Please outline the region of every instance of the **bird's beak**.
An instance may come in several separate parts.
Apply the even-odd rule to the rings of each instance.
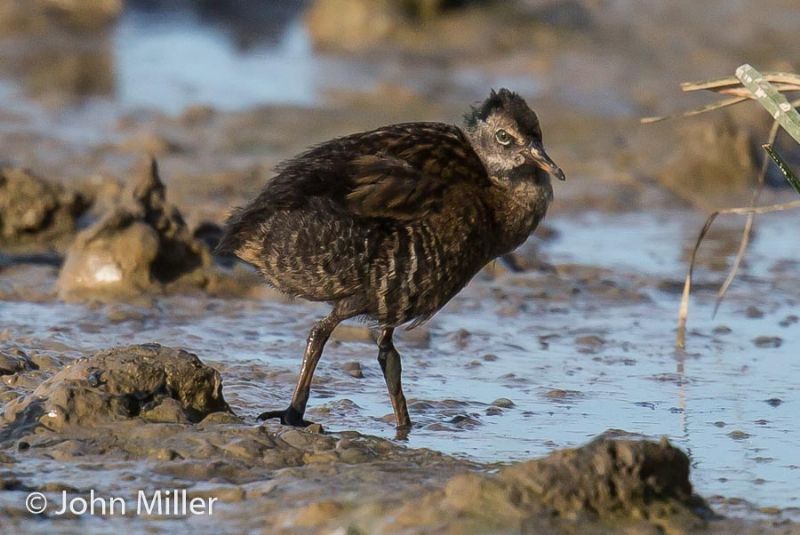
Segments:
[[[532,141],[527,148],[526,153],[535,165],[562,181],[565,181],[565,175],[561,168],[552,161],[545,151],[541,141]]]

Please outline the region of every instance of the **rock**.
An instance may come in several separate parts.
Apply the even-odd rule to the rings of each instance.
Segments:
[[[24,31],[37,33],[50,31],[54,25],[73,30],[92,30],[104,28],[117,19],[121,13],[124,6],[123,0],[26,0],[18,1],[4,2],[0,9],[0,30],[7,32],[15,32]]]
[[[211,254],[204,244],[192,236],[177,208],[166,201],[165,187],[160,178],[155,160],[150,160],[142,166],[124,201],[99,221],[79,234],[68,252],[58,280],[59,295],[66,299],[128,296],[148,292],[164,290],[167,285],[182,284],[193,286],[204,286],[208,281],[208,271],[212,264]]]
[[[331,339],[341,342],[363,342],[374,343],[375,339],[374,335],[367,325],[358,325],[338,324],[331,335]]]
[[[746,317],[753,319],[759,319],[764,317],[764,312],[759,308],[753,305],[749,305],[745,311]]]
[[[157,156],[179,153],[183,150],[179,144],[163,135],[153,132],[142,132],[136,134],[122,142],[120,145],[120,150],[136,154],[147,154]]]
[[[514,402],[511,400],[507,398],[499,398],[492,402],[492,405],[497,407],[504,408],[511,408],[515,406]]]
[[[0,350],[0,375],[9,375],[24,371],[38,369],[38,367],[25,352],[18,348],[13,348],[8,350]]]
[[[758,170],[758,162],[753,149],[752,136],[748,130],[736,125],[729,115],[724,115],[717,119],[698,122],[688,122],[680,126],[682,143],[676,146],[670,160],[658,177],[661,182],[680,197],[690,201],[698,197],[723,204],[735,204],[749,197],[752,184]]]
[[[403,329],[395,332],[395,336],[399,340],[403,347],[426,348],[430,348],[431,336],[430,327],[426,324],[424,325],[418,325],[411,329]]]
[[[613,521],[617,529],[626,524],[630,533],[682,532],[703,527],[710,510],[702,500],[693,494],[689,476],[689,458],[665,440],[659,442],[599,438],[582,447],[557,451],[542,459],[520,463],[504,469],[496,476],[469,473],[455,476],[445,486],[394,510],[382,511],[382,519],[371,533],[412,532],[435,521],[437,525],[447,525],[452,533],[561,532],[552,521],[558,519],[572,524],[569,532],[584,533],[578,522]]]
[[[601,337],[596,335],[584,335],[575,338],[575,344],[580,346],[579,352],[592,353],[596,352],[606,344],[606,340]]]
[[[343,364],[342,367],[343,371],[349,375],[355,378],[363,378],[364,376],[363,371],[361,365],[358,361],[350,361]]]
[[[400,24],[404,23],[403,14],[397,3],[387,0],[316,0],[308,10],[305,19],[307,28],[314,47],[320,50],[336,50],[353,51],[366,49],[388,39]]]
[[[24,169],[7,167],[0,169],[0,247],[41,243],[46,244],[75,232],[78,218],[87,210],[90,204],[89,200],[79,193],[67,190],[60,185],[48,182]]]
[[[39,0],[45,10],[52,13],[71,26],[84,29],[100,28],[114,22],[121,13],[124,6],[122,0]]]
[[[582,392],[570,390],[556,389],[551,389],[544,394],[546,398],[555,401],[565,401],[577,399],[583,396]]]
[[[140,416],[151,420],[175,422],[198,422],[210,413],[230,410],[222,395],[222,381],[218,372],[202,363],[197,356],[182,350],[163,347],[157,344],[149,344],[108,349],[78,360],[39,385],[33,393],[9,402],[0,421],[0,440],[4,440],[40,426],[57,431],[74,426],[86,427]]]
[[[756,347],[763,348],[780,348],[783,342],[782,338],[773,336],[759,336],[753,339],[753,343]]]

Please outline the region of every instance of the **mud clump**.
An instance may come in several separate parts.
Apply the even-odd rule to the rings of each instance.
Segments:
[[[547,457],[518,464],[504,469],[496,476],[471,473],[457,476],[450,480],[442,491],[436,491],[396,511],[374,526],[374,532],[390,532],[428,525],[432,522],[452,527],[457,525],[463,532],[488,533],[508,532],[513,526],[514,532],[533,533],[548,525],[554,528],[564,522],[590,522],[598,529],[598,521],[635,527],[634,532],[678,531],[702,527],[711,512],[701,499],[694,495],[689,480],[689,459],[684,453],[664,440],[658,443],[648,441],[616,440],[601,437],[580,448],[556,451]],[[578,524],[572,524],[577,533],[582,532]]]
[[[557,451],[544,459],[520,464],[504,471],[499,478],[512,488],[536,497],[563,517],[573,517],[577,514],[587,513],[603,518],[623,516],[635,518],[648,518],[660,515],[667,503],[674,510],[697,505],[689,478],[689,460],[685,453],[674,447],[665,439],[658,443],[646,441],[616,440],[600,438],[581,448]]]
[[[104,28],[117,19],[121,13],[124,6],[123,0],[27,0],[4,2],[0,8],[0,32],[8,34],[27,32],[32,33],[41,33],[46,32],[54,26],[72,30],[94,30]]]
[[[681,143],[676,146],[668,162],[658,177],[660,182],[680,197],[691,202],[698,196],[707,202],[721,202],[733,204],[749,198],[751,188],[758,170],[758,164],[754,149],[753,135],[747,129],[737,126],[728,115],[721,119],[699,123],[688,123],[681,126]]]
[[[138,417],[146,420],[183,423],[196,422],[213,412],[230,410],[222,395],[222,381],[219,373],[201,362],[197,356],[182,350],[167,348],[154,344],[109,349],[76,361],[42,383],[30,394],[7,403],[0,424],[0,442],[24,434],[39,426],[55,432],[72,427],[92,427],[101,424]]]
[[[141,168],[121,204],[113,208],[99,221],[79,234],[69,250],[58,280],[59,295],[64,299],[122,297],[163,290],[175,285],[201,287],[207,285],[212,258],[205,244],[193,237],[177,207],[166,202],[166,189],[160,178],[155,160],[148,160]]]
[[[68,190],[57,184],[51,183],[21,168],[0,167],[0,247],[12,248],[34,244],[48,245],[74,233],[77,226],[77,220],[90,206],[89,200],[80,193]]]
[[[386,40],[397,30],[397,26],[404,24],[405,19],[399,6],[385,0],[376,2],[363,0],[318,0],[313,3],[306,16],[306,23],[315,48],[324,50],[328,49],[349,51],[362,50]]]
[[[38,367],[25,352],[18,348],[11,348],[9,349],[0,349],[0,375],[10,375],[21,372],[38,369]]]

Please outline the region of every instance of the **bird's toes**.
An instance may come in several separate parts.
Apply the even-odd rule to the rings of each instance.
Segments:
[[[266,411],[257,416],[257,420],[262,421],[270,419],[280,418],[283,420],[282,416],[285,411],[283,410],[275,410],[273,411]]]
[[[303,414],[296,410],[294,407],[291,406],[284,410],[265,411],[256,418],[260,421],[264,421],[270,419],[280,419],[281,424],[297,427],[308,427],[314,423],[303,419]]]
[[[395,431],[395,440],[402,441],[407,441],[413,425],[411,422],[401,425],[397,425]]]

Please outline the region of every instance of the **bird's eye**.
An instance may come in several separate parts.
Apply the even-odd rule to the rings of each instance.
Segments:
[[[501,129],[496,132],[495,137],[498,143],[505,146],[509,145],[512,141],[512,136],[506,131]]]

